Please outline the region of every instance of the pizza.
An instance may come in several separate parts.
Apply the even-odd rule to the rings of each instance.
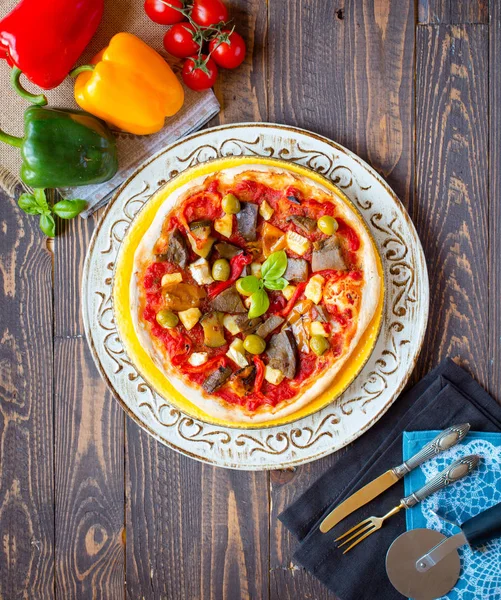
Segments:
[[[176,390],[210,417],[238,423],[263,423],[294,413],[328,389],[353,352],[378,310],[383,285],[375,246],[359,214],[345,198],[309,178],[274,166],[255,164],[229,168],[190,180],[166,198],[135,249],[130,289],[131,315],[138,341]]]

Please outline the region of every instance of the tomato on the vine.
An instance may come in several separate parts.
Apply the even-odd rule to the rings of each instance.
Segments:
[[[213,60],[205,55],[201,55],[200,59],[196,57],[191,57],[186,60],[183,66],[182,75],[185,84],[190,88],[196,91],[200,91],[211,88],[217,79],[218,71],[216,64]]]
[[[191,16],[194,22],[201,26],[206,27],[220,23],[221,21],[226,22],[228,19],[228,12],[226,7],[221,0],[194,0]]]
[[[166,25],[171,25],[183,21],[185,17],[179,9],[183,9],[185,4],[180,0],[145,0],[144,7],[146,13],[150,19],[156,23]]]
[[[178,58],[185,58],[193,55],[197,53],[199,49],[199,44],[194,38],[194,34],[196,34],[196,28],[190,23],[176,23],[165,34],[163,40],[163,44],[167,52]]]
[[[214,38],[209,45],[209,49],[212,57],[218,66],[229,69],[237,68],[245,59],[246,47],[244,40],[237,32],[229,30],[223,30],[220,35]]]

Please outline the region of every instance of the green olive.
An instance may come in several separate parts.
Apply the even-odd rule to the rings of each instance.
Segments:
[[[156,320],[159,325],[164,328],[172,328],[177,326],[179,322],[179,317],[173,312],[165,309],[161,309],[156,315]]]
[[[327,235],[332,235],[336,232],[338,228],[338,224],[336,220],[332,217],[328,215],[324,215],[318,219],[317,224],[318,229],[323,233]]]
[[[242,286],[242,282],[243,278],[241,278],[237,280],[235,285],[238,292],[242,295],[247,296],[251,296],[253,292],[245,290]]]
[[[229,193],[224,196],[222,200],[222,208],[226,214],[237,214],[241,209],[240,201],[238,199],[234,194]]]
[[[229,262],[225,259],[219,259],[214,262],[212,268],[212,277],[217,281],[227,281],[230,276],[230,271],[231,271]]]
[[[246,337],[243,344],[246,351],[252,354],[257,355],[263,353],[266,348],[266,343],[264,339],[257,335],[251,334]]]
[[[310,348],[317,356],[321,356],[328,349],[330,345],[328,340],[324,336],[318,335],[313,335],[310,340]]]

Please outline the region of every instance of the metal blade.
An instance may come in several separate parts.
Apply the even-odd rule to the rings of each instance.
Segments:
[[[434,567],[425,572],[421,572],[416,569],[416,561],[427,552],[429,548],[433,548],[446,539],[443,535],[436,531],[425,529],[415,529],[402,534],[393,542],[388,551],[386,559],[386,571],[392,585],[406,598],[411,598],[415,600],[433,600],[441,597],[448,593],[454,586],[458,579],[460,571],[460,560],[457,551],[453,551],[448,554]]]
[[[353,494],[336,507],[322,522],[320,526],[320,532],[326,533],[346,517],[362,506],[368,503],[399,480],[398,476],[391,470],[389,470],[378,477]]]
[[[468,543],[465,534],[461,532],[440,542],[427,553],[416,560],[416,569],[420,572],[424,573],[446,557],[451,552]]]

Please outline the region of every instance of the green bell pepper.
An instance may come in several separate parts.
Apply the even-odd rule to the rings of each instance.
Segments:
[[[0,130],[0,141],[20,148],[23,161],[20,178],[28,185],[34,188],[51,188],[79,186],[107,181],[114,176],[118,168],[116,144],[113,134],[104,122],[82,111],[52,109],[33,106],[24,111],[24,138],[15,137]]]

